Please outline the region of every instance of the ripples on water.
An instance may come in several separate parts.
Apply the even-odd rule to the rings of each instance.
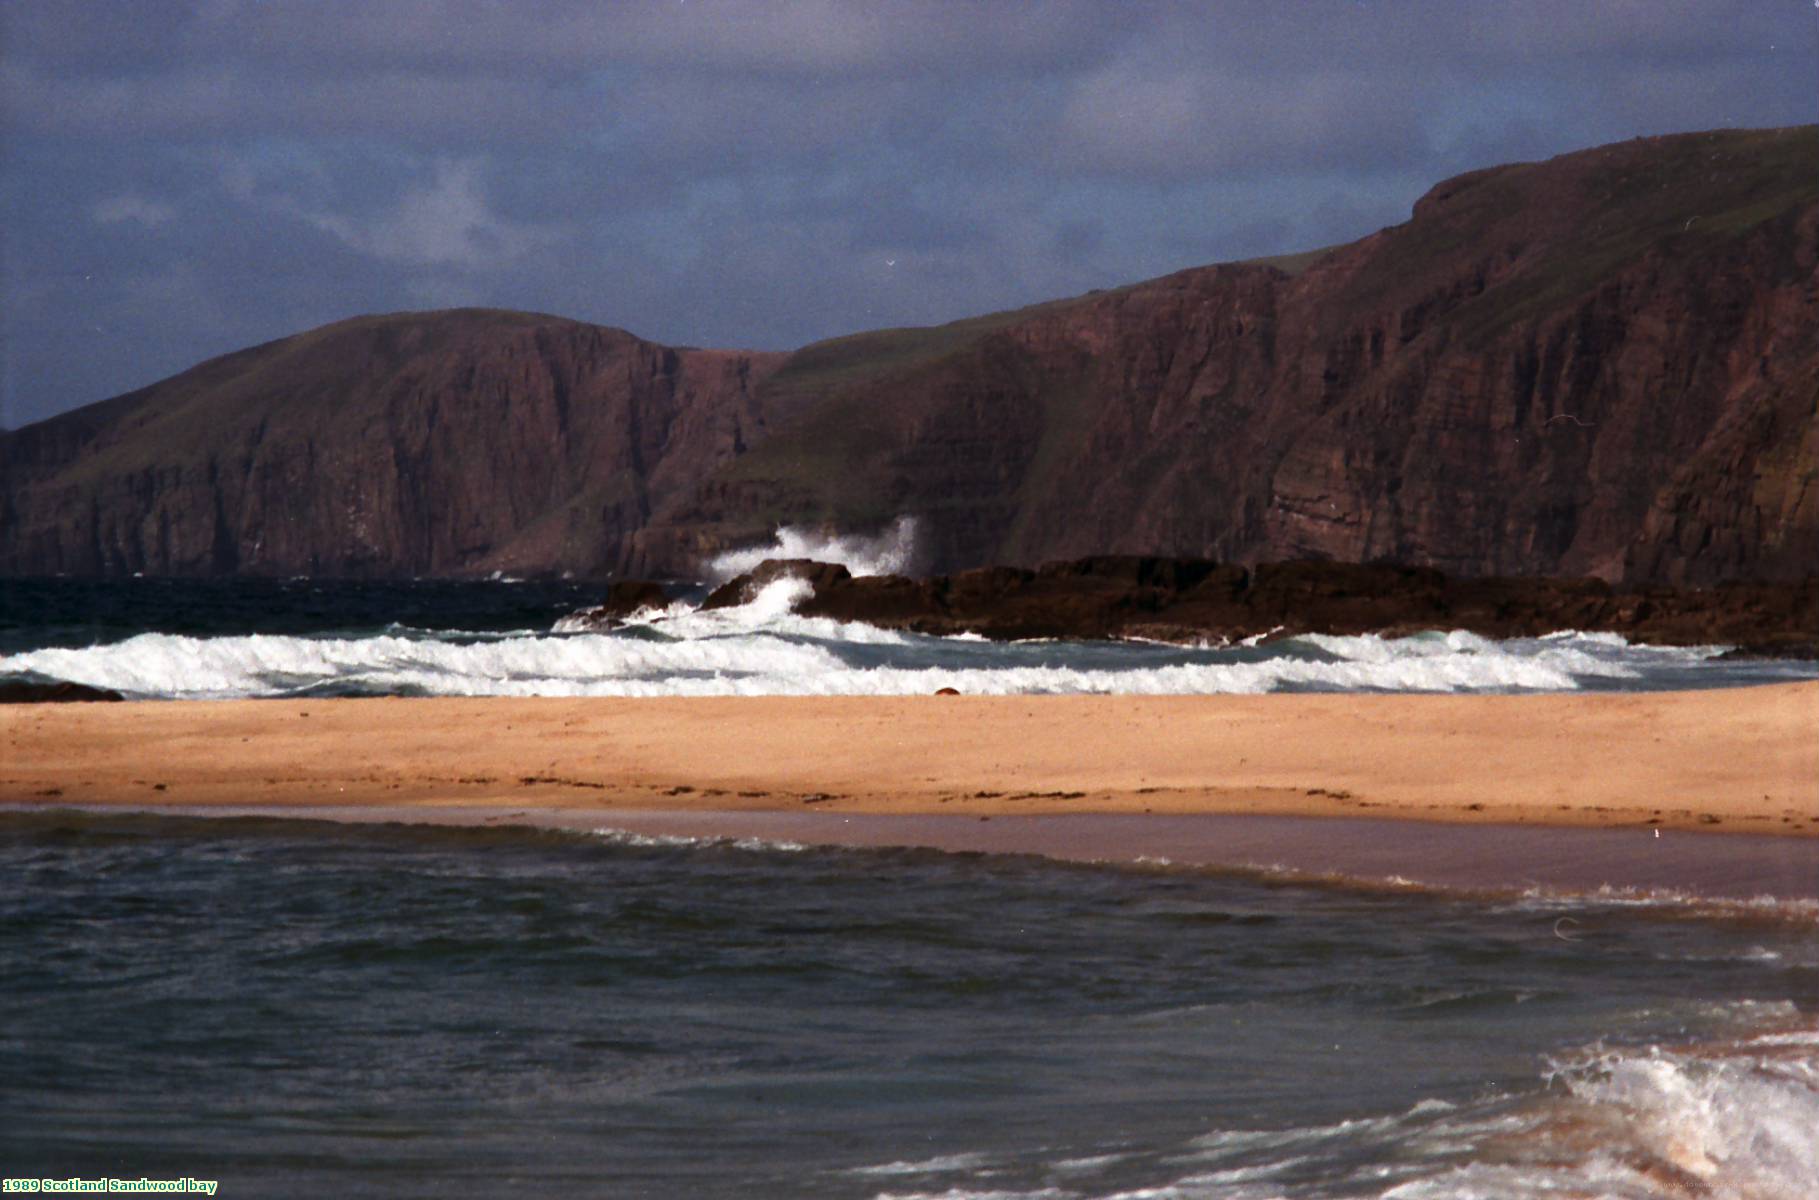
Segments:
[[[606,1197],[1511,1197],[1551,1195],[1806,1197],[1819,1173],[1819,941],[1809,912],[1713,917],[1587,900],[1569,939],[1559,936],[1561,905],[1302,887],[1214,873],[1071,865],[1024,857],[718,844],[548,832],[39,813],[0,817],[0,1160],[11,1174],[219,1178],[223,1195],[494,1195],[519,1190]]]

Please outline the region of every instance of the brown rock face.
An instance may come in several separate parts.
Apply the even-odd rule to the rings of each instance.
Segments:
[[[863,526],[905,512],[922,520],[929,569],[952,570],[989,562],[1028,564],[1095,553],[1158,553],[1245,562],[1306,558],[1417,563],[1459,574],[1556,574],[1702,584],[1732,577],[1794,579],[1819,570],[1819,128],[1653,139],[1464,176],[1433,188],[1408,223],[1297,263],[1219,265],[1069,302],[936,329],[869,335],[801,350],[773,377],[766,393],[790,397],[774,439],[719,472],[641,537],[645,568],[676,568],[679,548],[749,539],[780,520]]]
[[[463,575],[492,572],[694,576],[711,553],[760,541],[785,522],[861,532],[909,514],[919,521],[922,569],[947,572],[1112,554],[1155,554],[1240,564],[1301,559],[1411,564],[1457,575],[1585,576],[1636,584],[1798,579],[1819,573],[1819,127],[1644,139],[1539,163],[1477,171],[1434,187],[1407,222],[1349,245],[1288,260],[1203,267],[1138,285],[930,329],[876,331],[780,355],[664,349],[618,331],[525,314],[469,311],[356,319],[210,362],[150,388],[0,437],[0,573]]]
[[[359,576],[598,572],[661,503],[764,434],[757,387],[782,356],[664,348],[616,330],[531,314],[467,311],[355,319],[214,361],[147,389],[0,438],[0,573],[297,574]]]
[[[559,626],[558,630],[568,628],[594,630],[608,630],[624,624],[629,617],[652,609],[661,610],[670,603],[670,597],[662,585],[654,581],[618,580],[611,584],[603,601],[597,606],[574,613]]]
[[[809,584],[816,594],[830,593],[854,581],[846,566],[803,559],[765,560],[756,568],[714,589],[702,602],[701,608],[711,610],[738,606],[750,602],[767,585],[783,578],[800,579]]]

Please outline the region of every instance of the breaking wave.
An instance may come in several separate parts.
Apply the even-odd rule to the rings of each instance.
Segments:
[[[0,681],[80,683],[137,698],[232,698],[363,695],[643,696],[924,694],[947,688],[970,694],[1219,694],[1287,691],[1472,692],[1683,689],[1819,679],[1819,665],[1791,660],[1722,660],[1722,647],[1635,646],[1616,634],[1569,632],[1501,641],[1455,630],[1396,637],[1263,634],[1232,644],[1182,645],[1141,640],[993,642],[973,633],[936,637],[805,615],[796,610],[813,591],[809,581],[785,577],[772,580],[739,606],[708,610],[684,599],[644,610],[606,630],[582,607],[588,592],[573,584],[553,609],[529,588],[488,594],[404,584],[367,590],[326,587],[273,591],[101,594],[88,625],[46,618],[44,640],[34,643],[15,631],[0,650]],[[907,571],[916,553],[917,521],[906,515],[872,536],[780,527],[769,544],[721,554],[708,567],[715,578],[731,577],[779,555],[837,562],[856,575]],[[116,640],[122,602],[148,606],[139,631]],[[190,612],[199,594],[206,612]]]
[[[972,638],[933,637],[799,615],[790,610],[805,584],[782,578],[740,607],[703,611],[679,604],[608,632],[481,635],[393,628],[365,636],[242,635],[203,637],[151,632],[97,647],[41,649],[0,658],[0,673],[79,682],[145,698],[229,698],[319,695],[923,695],[947,686],[969,694],[1198,694],[1331,691],[1509,692],[1709,685],[1713,682],[1749,682],[1736,664],[1706,664],[1711,649],[1634,646],[1606,635],[1496,641],[1460,631],[1390,638],[1376,636],[1291,638],[1260,645],[1211,648],[1142,643],[1068,642],[994,643]]]
[[[1819,1034],[1809,1024],[1686,1048],[1593,1049],[1552,1067],[1539,1091],[1495,1092],[1462,1101],[1426,1099],[1398,1112],[1303,1127],[1213,1129],[1165,1158],[1173,1179],[1145,1187],[1095,1187],[1093,1176],[1114,1169],[1126,1156],[1067,1159],[1048,1164],[1043,1186],[1007,1188],[997,1182],[1012,1164],[977,1154],[953,1154],[859,1169],[853,1175],[894,1176],[912,1185],[879,1191],[873,1200],[1281,1200],[1305,1197],[1350,1197],[1362,1200],[1536,1200],[1559,1197],[1598,1197],[1613,1200],[1811,1200],[1819,1167]]]
[[[917,523],[914,517],[902,516],[876,535],[830,533],[802,527],[782,526],[768,544],[729,551],[714,557],[706,566],[711,583],[721,583],[754,569],[769,559],[806,559],[843,565],[854,577],[908,572],[914,559]]]

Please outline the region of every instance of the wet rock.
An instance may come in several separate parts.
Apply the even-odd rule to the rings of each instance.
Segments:
[[[608,589],[606,597],[600,605],[579,611],[563,619],[558,625],[559,631],[608,630],[617,627],[629,617],[644,611],[666,608],[673,600],[664,586],[654,581],[638,580],[621,580],[613,583]]]
[[[1811,661],[1819,661],[1819,640],[1796,632],[1774,637],[1756,637],[1742,645],[1733,647],[1719,655],[1719,659],[1732,660],[1771,659],[1791,659]]]
[[[765,560],[752,571],[741,575],[717,588],[707,596],[702,605],[705,610],[739,606],[750,602],[767,586],[781,579],[790,578],[804,580],[819,594],[825,590],[832,590],[851,581],[852,577],[846,566],[803,559]]]
[[[83,702],[116,702],[124,700],[124,696],[116,691],[67,681],[39,682],[20,680],[0,681],[0,704]]]
[[[1463,630],[1498,639],[1568,631],[1620,633],[1631,640],[1675,644],[1740,644],[1773,657],[1800,657],[1819,642],[1819,577],[1789,584],[1737,584],[1705,589],[1620,590],[1598,579],[1482,578],[1456,580],[1429,568],[1305,561],[1238,567],[1198,560],[1103,556],[1044,565],[1041,569],[991,568],[921,579],[886,576],[853,577],[841,566],[796,560],[769,562],[721,587],[710,604],[741,604],[772,580],[787,577],[812,580],[815,589],[795,607],[801,614],[940,635],[969,632],[1000,640],[1035,638],[1146,638],[1179,642],[1222,641],[1312,633],[1400,635],[1429,630]]]

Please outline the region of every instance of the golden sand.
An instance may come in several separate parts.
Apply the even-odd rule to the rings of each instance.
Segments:
[[[1690,692],[1495,696],[1366,695],[545,699],[456,698],[24,705],[0,707],[0,803],[305,807],[335,805],[956,813],[1250,813],[1367,816],[1449,821],[1819,834],[1819,683]]]

